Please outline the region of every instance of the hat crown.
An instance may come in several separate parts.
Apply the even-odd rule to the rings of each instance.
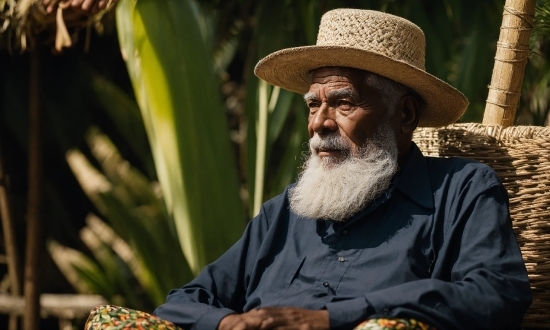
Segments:
[[[425,38],[421,29],[416,25],[400,17],[376,11],[352,9],[337,9],[325,13],[322,17],[317,38],[317,46],[342,46],[355,48],[380,54],[396,60],[401,61],[425,71]]]

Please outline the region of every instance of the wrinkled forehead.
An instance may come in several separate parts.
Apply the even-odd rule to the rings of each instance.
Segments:
[[[309,91],[303,96],[306,100],[322,91],[323,94],[327,93],[336,97],[347,97],[358,100],[365,96],[373,97],[380,96],[378,89],[369,82],[370,73],[368,71],[346,67],[322,67],[310,71],[310,86]]]

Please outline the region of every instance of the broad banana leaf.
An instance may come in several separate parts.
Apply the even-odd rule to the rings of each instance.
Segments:
[[[209,49],[206,44],[199,11],[190,0],[122,0],[117,9],[117,28],[122,51],[142,114],[152,150],[158,177],[168,210],[173,217],[183,251],[192,271],[196,274],[207,264],[214,260],[239,238],[244,228],[245,217],[239,195],[237,172],[217,79],[214,73]]]

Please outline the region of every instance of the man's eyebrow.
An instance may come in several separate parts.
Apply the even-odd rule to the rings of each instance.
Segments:
[[[341,89],[329,91],[326,96],[330,98],[335,98],[339,99],[344,98],[348,98],[353,100],[357,99],[359,95],[358,96],[357,92],[352,89],[347,88],[345,89]]]
[[[317,94],[312,92],[307,92],[309,93],[304,94],[303,98],[307,103],[307,101],[316,100],[318,99]]]
[[[337,89],[339,90],[334,90],[330,91],[327,93],[327,97],[332,98],[349,98],[353,100],[357,99],[359,95],[358,96],[357,92],[352,89]],[[317,100],[318,98],[317,94],[313,92],[309,92],[303,95],[303,97],[305,101]]]

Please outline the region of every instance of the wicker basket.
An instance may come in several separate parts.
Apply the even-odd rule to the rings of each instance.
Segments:
[[[550,127],[518,126],[503,128],[498,125],[468,124],[455,124],[440,128],[420,128],[415,133],[413,139],[425,155],[432,156],[450,157],[454,156],[475,159],[490,165],[499,175],[508,191],[510,199],[510,210],[514,228],[528,272],[533,295],[533,303],[524,318],[522,326],[529,328],[550,328]]]

